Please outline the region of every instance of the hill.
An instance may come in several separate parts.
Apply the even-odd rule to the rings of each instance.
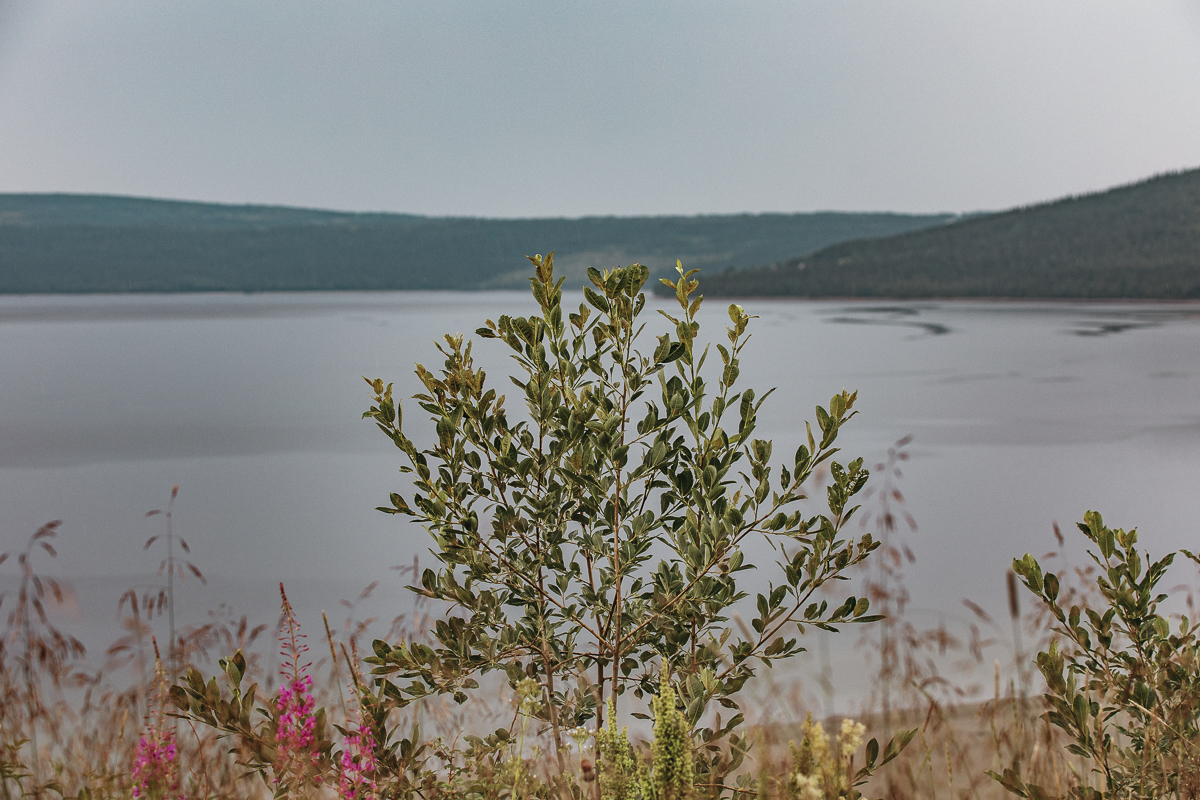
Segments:
[[[0,194],[0,293],[470,289],[523,288],[530,272],[523,255],[556,250],[556,264],[572,281],[582,283],[585,268],[641,262],[664,274],[678,259],[709,272],[750,263],[767,263],[843,241],[898,233],[946,223],[953,216],[838,213],[559,219],[519,219],[439,218],[397,214],[360,214],[266,206],[239,206],[106,196]]]
[[[1200,299],[1200,173],[1199,169],[1163,175],[1099,193],[959,220],[951,224],[879,239],[840,243],[769,266],[700,276],[707,295],[742,296],[867,297],[921,298],[954,297]]]

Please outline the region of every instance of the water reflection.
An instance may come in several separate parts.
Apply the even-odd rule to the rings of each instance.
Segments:
[[[934,336],[948,334],[952,330],[948,325],[938,322],[929,322],[909,319],[921,315],[923,309],[915,306],[863,306],[843,309],[841,315],[827,318],[828,322],[836,324],[875,325],[882,325],[917,329]]]

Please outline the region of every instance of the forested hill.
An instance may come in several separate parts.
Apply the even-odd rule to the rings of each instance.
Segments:
[[[843,213],[512,220],[426,217],[395,214],[358,214],[264,206],[235,206],[105,196],[0,194],[0,293],[352,290],[524,288],[532,269],[523,256],[555,250],[558,270],[580,285],[587,266],[605,267],[640,262],[665,275],[678,258],[709,273],[747,264],[768,263],[851,239],[889,235],[947,223],[953,216]]]
[[[731,296],[875,297],[1149,298],[1164,299],[1200,298],[1200,169],[1164,175],[1100,193],[960,220],[952,224],[880,239],[842,243],[769,266],[701,276],[704,294]]]

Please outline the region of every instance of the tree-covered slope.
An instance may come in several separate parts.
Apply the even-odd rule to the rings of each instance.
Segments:
[[[876,297],[1150,298],[1165,299],[1200,298],[1200,170],[1163,175],[1100,193],[971,218],[945,225],[880,239],[846,242],[769,266],[701,276],[706,294],[731,296]]]
[[[394,214],[357,214],[262,206],[235,206],[102,196],[58,195],[0,195],[0,293],[449,289],[524,288],[531,270],[523,256],[555,249],[558,269],[579,283],[586,268],[640,262],[663,273],[678,259],[709,272],[750,263],[767,263],[846,240],[889,235],[945,223],[951,216],[839,213],[513,220],[425,217]]]

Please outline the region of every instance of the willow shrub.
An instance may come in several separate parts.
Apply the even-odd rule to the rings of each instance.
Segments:
[[[1068,750],[1088,763],[1092,776],[1083,775],[1084,785],[1072,788],[1069,796],[1083,800],[1200,797],[1200,626],[1185,616],[1173,619],[1158,608],[1168,595],[1157,588],[1174,559],[1174,552],[1154,561],[1147,552],[1137,550],[1137,530],[1109,529],[1098,512],[1089,511],[1078,528],[1096,547],[1088,552],[1098,568],[1096,584],[1101,600],[1099,609],[1059,601],[1060,576],[1046,571],[1028,553],[1012,565],[1027,588],[1040,598],[1055,620],[1057,639],[1035,659],[1047,685],[1047,719],[1069,736]],[[1036,800],[1058,796],[1053,790],[1024,782],[1016,763],[1002,773],[988,773],[1014,794]],[[1198,557],[1184,549],[1183,554],[1200,564]]]
[[[505,396],[489,386],[464,336],[448,334],[438,346],[445,359],[440,370],[415,367],[424,391],[414,397],[436,430],[436,443],[422,450],[406,434],[392,384],[369,379],[374,403],[367,414],[402,452],[413,483],[409,497],[393,492],[385,512],[409,516],[429,531],[440,568],[425,570],[415,591],[449,605],[434,633],[437,644],[375,642],[371,662],[385,697],[401,706],[427,695],[448,693],[464,702],[481,674],[503,669],[512,685],[529,676],[541,686],[540,717],[552,736],[561,765],[564,732],[594,718],[598,728],[609,700],[619,709],[622,694],[655,695],[664,664],[700,752],[696,780],[715,789],[747,751],[737,694],[758,669],[804,652],[798,638],[810,626],[834,631],[840,623],[875,621],[866,598],[850,597],[832,606],[820,591],[878,548],[870,534],[855,541],[843,534],[868,475],[860,459],[834,461],[839,430],[852,417],[856,394],[843,391],[816,410],[816,425],[788,463],[772,466],[773,442],[754,437],[758,413],[767,396],[739,386],[740,361],[752,316],[731,304],[725,342],[714,345],[720,362],[698,347],[700,298],[692,270],[669,282],[679,306],[656,337],[646,336],[646,266],[589,271],[584,301],[575,312],[563,307],[562,279],[554,279],[552,255],[533,257],[536,316],[490,319],[476,334],[506,346],[520,369],[514,383],[522,409],[509,415]],[[805,484],[820,464],[828,464],[827,513],[805,514]],[[743,548],[752,537],[765,538],[782,554],[774,571],[747,562]],[[748,597],[739,578],[760,586],[750,630],[730,622],[736,604]]]

